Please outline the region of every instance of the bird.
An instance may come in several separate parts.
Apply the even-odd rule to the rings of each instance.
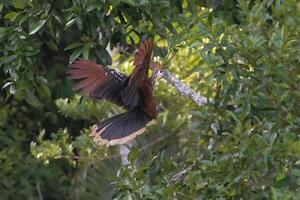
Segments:
[[[162,75],[162,66],[158,63],[154,62],[153,57],[153,48],[154,44],[152,39],[148,38],[140,42],[139,48],[135,51],[133,65],[135,66],[131,74],[128,76],[115,70],[107,66],[101,65],[89,60],[79,59],[72,62],[69,66],[69,70],[66,72],[69,79],[74,79],[81,80],[72,89],[93,99],[102,99],[110,101],[125,108],[127,112],[119,114],[104,120],[92,126],[92,130],[90,135],[97,144],[109,146],[126,143],[144,132],[147,126],[151,125],[154,121],[158,114],[156,101],[154,95],[154,87],[156,82]],[[149,71],[150,67],[153,71],[153,75],[149,78]]]

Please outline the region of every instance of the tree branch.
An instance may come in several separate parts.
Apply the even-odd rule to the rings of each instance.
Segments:
[[[178,90],[181,94],[190,98],[196,103],[200,106],[206,105],[208,101],[208,98],[204,97],[200,95],[194,91],[188,86],[182,82],[177,78],[170,73],[169,71],[165,70],[163,72],[163,78],[169,82]]]
[[[130,140],[132,141],[129,141],[125,144],[120,145],[119,148],[119,154],[121,158],[121,161],[122,165],[128,165],[129,163],[128,159],[128,155],[130,152],[130,147],[132,147],[134,142],[134,140]]]

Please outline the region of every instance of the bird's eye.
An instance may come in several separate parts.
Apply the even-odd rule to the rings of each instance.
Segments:
[[[159,70],[157,74],[158,74],[158,78],[162,78],[164,75],[164,74],[162,70]]]

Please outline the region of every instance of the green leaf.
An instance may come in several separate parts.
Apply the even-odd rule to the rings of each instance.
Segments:
[[[58,51],[58,47],[54,42],[50,41],[45,43],[47,44],[47,46],[52,50],[57,52]]]
[[[300,177],[300,169],[293,169],[291,172],[291,174],[295,176]]]
[[[74,43],[69,44],[64,50],[66,50],[64,51],[69,50],[75,48],[76,48],[83,45],[82,43],[78,42]]]
[[[139,155],[139,150],[135,148],[136,149],[131,149],[129,154],[128,155],[128,159],[130,162],[134,162],[137,158]]]
[[[123,0],[123,2],[131,6],[135,7],[136,5],[134,1],[135,0]]]
[[[36,108],[41,108],[43,105],[41,101],[34,95],[32,91],[27,91],[24,97],[24,100],[30,105]]]
[[[74,18],[70,20],[66,23],[65,28],[66,30],[68,28],[75,23],[76,23],[77,18]]]
[[[17,58],[17,55],[10,55],[8,56],[4,56],[0,57],[0,64],[3,63],[4,64],[9,63],[13,61]]]
[[[88,59],[89,57],[89,50],[90,50],[88,45],[84,47],[83,50],[83,58]]]
[[[270,136],[270,137],[269,141],[272,146],[275,142],[277,137],[277,133],[272,133]]]
[[[4,19],[7,19],[11,21],[14,21],[18,15],[22,14],[21,13],[13,12],[9,12],[11,13],[7,13],[4,17]]]
[[[149,4],[149,0],[140,0],[138,4],[140,6],[144,6],[148,4]]]
[[[25,5],[24,6],[24,1],[20,0],[19,0],[14,3],[14,7],[18,9],[24,9]]]
[[[15,82],[9,82],[11,81],[7,82],[3,85],[2,89],[3,89],[9,86]]]
[[[51,92],[47,85],[47,84],[42,81],[41,80],[39,84],[38,91],[40,96],[45,97],[47,98],[51,96]]]
[[[35,23],[31,23],[29,26],[29,35],[33,35],[34,34],[41,29],[46,22],[48,20],[41,20]]]
[[[275,7],[274,12],[275,16],[279,16],[280,15],[282,10],[281,7],[281,0],[275,0]]]
[[[0,28],[0,38],[2,38],[7,35],[8,31],[9,33],[9,28],[1,27]]]
[[[278,196],[279,196],[276,188],[272,187],[271,189],[272,199],[274,200],[278,200]]]
[[[300,160],[297,160],[295,163],[295,165],[300,165]]]
[[[70,62],[74,61],[74,60],[80,56],[83,52],[83,48],[77,48],[79,49],[75,49],[71,55],[69,59]]]

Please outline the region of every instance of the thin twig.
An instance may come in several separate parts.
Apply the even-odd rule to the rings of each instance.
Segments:
[[[177,183],[182,180],[182,178],[186,176],[193,168],[197,166],[198,163],[202,160],[203,156],[203,154],[199,154],[201,155],[190,165],[181,171],[172,176],[171,181],[175,183]],[[216,145],[216,141],[212,138],[211,138],[208,145],[207,149],[212,150]]]
[[[43,200],[43,197],[40,185],[39,181],[37,181],[36,186],[39,198],[39,200]]]
[[[188,172],[192,170],[192,168],[196,166],[197,162],[201,160],[203,157],[203,155],[200,155],[195,162],[194,162],[186,168],[173,176],[171,180],[171,181],[176,183],[180,181]]]

